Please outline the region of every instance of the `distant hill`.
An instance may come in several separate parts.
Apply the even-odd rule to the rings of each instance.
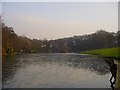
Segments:
[[[3,53],[12,52],[10,51],[17,53],[38,53],[36,52],[42,53],[40,52],[49,53],[64,53],[68,52],[77,53],[88,50],[98,49],[105,48],[115,47],[119,46],[120,35],[120,31],[119,31],[116,33],[112,32],[108,32],[104,30],[99,30],[94,33],[90,34],[86,34],[81,36],[76,36],[65,38],[58,39],[54,40],[46,40],[48,39],[42,40],[34,39],[30,39],[25,36],[19,36],[15,33],[13,28],[8,26],[4,24],[2,24],[2,51]]]

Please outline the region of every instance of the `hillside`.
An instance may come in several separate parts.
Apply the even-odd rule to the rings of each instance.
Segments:
[[[81,35],[77,36],[70,37],[66,38],[65,37],[58,39],[54,40],[50,40],[44,39],[45,40],[36,39],[32,39],[28,38],[25,36],[19,36],[15,33],[13,28],[11,27],[9,27],[3,23],[2,26],[2,52],[5,53],[37,53],[68,53],[66,52],[73,53],[78,53],[84,51],[100,48],[116,47],[118,46],[118,42],[120,42],[120,41],[118,41],[120,37],[120,31],[117,32],[117,33],[105,31],[106,30],[99,30],[94,33]]]

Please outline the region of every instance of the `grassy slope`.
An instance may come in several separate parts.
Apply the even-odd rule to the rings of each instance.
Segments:
[[[87,51],[81,52],[84,54],[88,54],[97,55],[105,57],[118,58],[120,58],[120,54],[119,56],[118,51],[120,50],[120,46],[119,48],[109,48],[99,49]]]

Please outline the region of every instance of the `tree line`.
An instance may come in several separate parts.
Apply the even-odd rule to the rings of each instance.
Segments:
[[[9,27],[3,23],[2,24],[2,52],[5,53],[13,53],[11,52],[18,53],[38,53],[36,52],[43,53],[64,53],[68,52],[75,53],[79,53],[79,52],[88,50],[104,48],[116,47],[120,46],[120,31],[116,32],[118,33],[112,32],[108,32],[104,30],[99,30],[94,33],[90,34],[85,34],[80,36],[76,36],[65,38],[58,39],[54,40],[48,40],[46,39],[42,40],[34,39],[30,39],[25,36],[18,36],[14,31],[12,27]]]

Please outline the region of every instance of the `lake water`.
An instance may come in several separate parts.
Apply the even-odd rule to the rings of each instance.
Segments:
[[[105,61],[99,58],[87,55],[85,55],[74,53],[39,53],[35,54],[19,54],[21,55],[3,57],[3,88],[110,88],[110,86],[109,79],[111,75],[109,69],[109,67]]]

